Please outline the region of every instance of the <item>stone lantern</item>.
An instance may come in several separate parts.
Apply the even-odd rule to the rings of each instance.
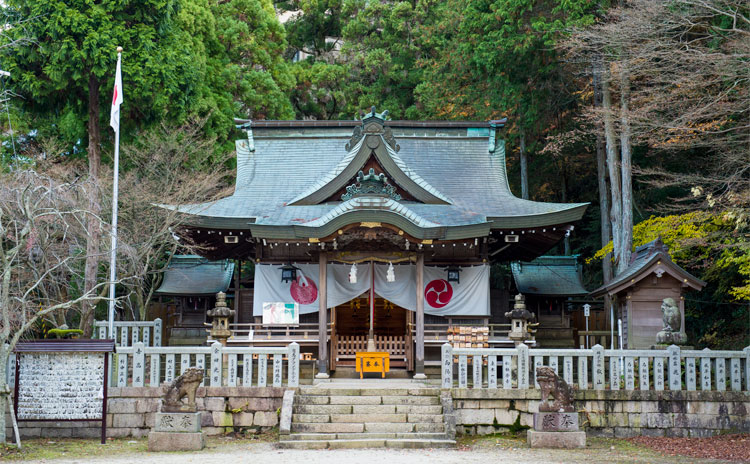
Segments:
[[[226,298],[226,294],[222,292],[216,293],[216,304],[214,309],[207,311],[207,315],[212,318],[211,328],[208,331],[212,338],[218,341],[224,346],[226,346],[227,339],[232,335],[231,331],[228,326],[230,318],[234,317],[235,311],[227,307]]]
[[[513,310],[504,314],[511,322],[511,328],[508,335],[509,339],[513,341],[516,346],[532,337],[529,322],[534,316],[526,308],[524,295],[519,294],[515,296],[515,302]]]

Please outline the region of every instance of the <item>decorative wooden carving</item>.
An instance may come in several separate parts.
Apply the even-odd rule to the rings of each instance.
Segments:
[[[387,177],[382,173],[376,174],[374,169],[370,168],[369,172],[365,175],[363,171],[359,171],[355,183],[346,188],[346,193],[341,196],[342,201],[347,201],[357,196],[369,195],[374,196],[382,196],[390,198],[397,201],[401,201],[401,195],[398,194],[395,187],[389,183]]]

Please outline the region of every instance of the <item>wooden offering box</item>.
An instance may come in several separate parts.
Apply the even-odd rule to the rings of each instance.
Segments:
[[[390,363],[390,356],[388,352],[358,352],[356,355],[356,372],[360,373],[360,377],[362,380],[364,372],[380,372],[383,379],[385,377],[385,373],[389,371]]]

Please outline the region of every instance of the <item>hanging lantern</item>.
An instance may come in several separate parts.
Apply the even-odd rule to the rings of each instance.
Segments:
[[[281,281],[284,283],[290,283],[296,280],[296,275],[298,268],[294,266],[290,263],[282,266],[281,269]]]
[[[349,282],[353,284],[357,283],[357,268],[356,263],[353,263],[349,274]]]
[[[387,282],[394,282],[395,280],[395,270],[392,264],[392,262],[389,262],[389,267],[388,267],[386,276]]]
[[[450,284],[450,282],[455,282],[456,284],[460,283],[460,277],[459,273],[462,272],[460,268],[456,266],[451,266],[446,269],[447,275],[447,280]]]

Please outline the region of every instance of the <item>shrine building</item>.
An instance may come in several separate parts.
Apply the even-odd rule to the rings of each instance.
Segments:
[[[490,266],[496,262],[531,261],[551,249],[573,230],[573,224],[583,216],[587,203],[564,204],[529,201],[515,197],[509,188],[502,130],[506,120],[483,122],[446,121],[432,122],[388,120],[373,109],[359,121],[237,121],[247,137],[236,142],[237,166],[235,193],[212,203],[169,207],[188,215],[182,235],[203,246],[201,254],[212,261],[229,260],[237,262],[234,290],[229,289],[236,312],[229,345],[271,346],[299,342],[304,357],[316,360],[317,374],[322,377],[342,366],[353,366],[356,352],[376,350],[390,353],[391,368],[403,368],[422,378],[425,364],[439,363],[440,345],[449,339],[460,346],[498,346],[508,342],[501,314],[507,310],[507,302],[490,298]],[[250,268],[248,261],[253,262],[254,274],[249,288],[242,288]],[[195,295],[203,295],[201,278],[194,278]]]

